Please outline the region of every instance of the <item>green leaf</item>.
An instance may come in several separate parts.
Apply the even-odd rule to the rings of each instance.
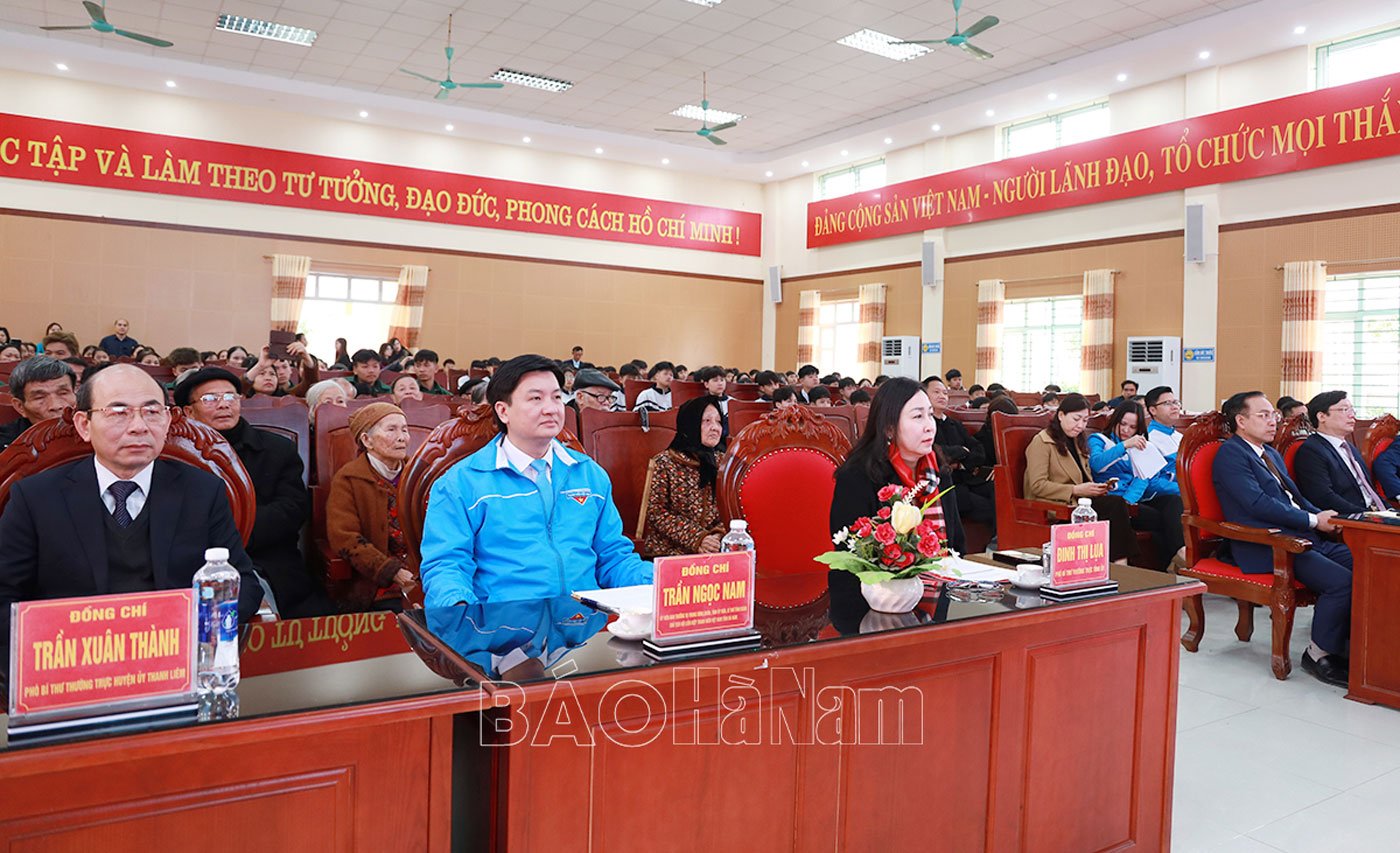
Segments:
[[[881,583],[892,579],[896,579],[896,574],[886,571],[861,571],[863,572],[855,572],[859,580],[864,583],[871,584]]]
[[[830,551],[814,557],[815,561],[828,565],[835,569],[857,573],[874,568],[874,564],[849,551]]]

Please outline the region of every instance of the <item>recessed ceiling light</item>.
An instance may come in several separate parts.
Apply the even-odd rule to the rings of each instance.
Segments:
[[[1208,60],[1211,55],[1209,50],[1203,50],[1198,53],[1198,58],[1202,60]]]
[[[711,7],[718,6],[723,0],[687,0],[689,2],[706,7]]]
[[[318,35],[316,31],[304,28],[291,26],[268,21],[225,14],[219,14],[215,29],[310,47],[315,41]]]
[[[54,64],[58,71],[67,71],[70,69],[65,63],[59,62]]]
[[[604,153],[604,149],[600,147],[595,147],[594,152],[596,154],[600,155]]]
[[[1303,35],[1306,31],[1306,26],[1300,25],[1294,27],[1293,32],[1296,35]]]
[[[445,130],[451,133],[454,129],[454,125],[450,123],[449,123],[445,125]]]
[[[164,85],[168,88],[177,88],[177,83],[173,80],[166,80]]]
[[[541,76],[504,68],[501,68],[491,76],[492,80],[553,92],[562,92],[572,87],[572,82],[559,79]]]
[[[809,166],[809,161],[805,160],[803,160],[800,165],[804,168],[810,167]]]
[[[526,144],[530,144],[532,140],[530,136],[525,136],[523,137],[522,138],[522,143]]]
[[[941,125],[936,123],[930,126],[931,131],[935,132],[939,132],[941,129]]]
[[[910,44],[899,44],[903,40],[898,37],[885,34],[869,29],[864,29],[840,39],[836,43],[899,61],[908,61],[930,52],[928,48],[922,45]]]
[[[667,158],[662,158],[661,163],[664,165],[669,165],[671,161]]]
[[[883,141],[884,141],[884,144],[888,145],[893,143],[893,139],[890,137],[885,137]]]
[[[1121,72],[1116,75],[1117,82],[1124,82],[1128,79],[1128,75]]]
[[[774,176],[774,172],[770,170],[766,170],[768,171],[765,171],[765,177],[766,177],[770,178]]]
[[[369,114],[367,110],[360,110],[358,114],[360,118],[368,118]]]
[[[849,153],[848,150],[844,149],[840,151],[840,156],[845,157],[847,157]]]
[[[721,124],[733,121],[739,121],[745,118],[744,115],[711,108],[706,110],[697,105],[685,104],[672,111],[670,115],[698,121],[706,121],[713,124]]]
[[[1048,94],[1048,100],[1053,101],[1057,100],[1057,93],[1052,92]]]
[[[993,117],[995,114],[995,109],[988,108],[985,112],[985,117]]]

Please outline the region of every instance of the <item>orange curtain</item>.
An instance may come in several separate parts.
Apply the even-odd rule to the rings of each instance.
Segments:
[[[885,331],[886,309],[886,286],[882,284],[866,284],[859,287],[859,327],[858,350],[859,372],[862,377],[873,379],[880,374],[882,341]]]
[[[428,266],[406,265],[401,268],[398,282],[395,306],[393,311],[389,335],[391,339],[397,337],[405,347],[412,348],[417,347],[423,319],[423,305],[429,270]]]
[[[999,279],[978,281],[978,318],[976,336],[976,365],[975,384],[986,385],[1003,380],[1000,373],[1001,368],[1005,294],[1005,282]]]
[[[1102,400],[1113,397],[1113,334],[1115,303],[1114,296],[1115,271],[1110,269],[1086,270],[1083,279],[1083,293],[1080,392],[1084,394],[1099,394]]]
[[[297,332],[311,260],[308,256],[273,255],[274,282],[271,306],[271,329],[283,332]]]
[[[1321,261],[1301,261],[1284,263],[1284,296],[1282,327],[1282,369],[1281,394],[1305,401],[1319,393],[1323,355],[1321,345],[1325,297],[1325,264]]]
[[[800,292],[800,306],[797,345],[797,367],[814,362],[819,333],[819,319],[821,299],[820,291],[809,290]]]

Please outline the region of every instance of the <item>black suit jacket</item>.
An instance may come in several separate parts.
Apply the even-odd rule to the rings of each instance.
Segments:
[[[1294,468],[1297,486],[1308,501],[1323,509],[1331,509],[1343,514],[1366,512],[1366,499],[1354,476],[1344,463],[1328,440],[1320,434],[1312,434],[1301,443],[1294,458]],[[1371,476],[1359,452],[1349,441],[1346,445],[1364,476]]]
[[[6,448],[12,443],[33,424],[26,418],[22,417],[12,422],[0,427],[0,451]]]
[[[959,483],[967,482],[972,471],[987,464],[982,445],[971,436],[964,425],[953,416],[949,415],[942,420],[936,420],[935,443],[942,447],[947,460],[960,464],[961,468],[954,471],[954,480]]]
[[[110,593],[103,513],[108,512],[99,494],[94,459],[90,456],[28,477],[15,484],[0,520],[0,648],[8,652],[11,602],[97,595]],[[202,565],[206,547],[225,547],[241,575],[239,612],[244,621],[254,616],[262,599],[262,590],[233,519],[223,481],[212,474],[181,463],[157,459],[144,512],[149,512],[152,564],[157,589],[185,588]]]

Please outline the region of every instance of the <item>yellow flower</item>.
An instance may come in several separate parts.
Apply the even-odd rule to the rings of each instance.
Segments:
[[[897,534],[904,535],[921,523],[923,515],[920,509],[915,505],[903,501],[895,503],[892,507],[890,522]]]

